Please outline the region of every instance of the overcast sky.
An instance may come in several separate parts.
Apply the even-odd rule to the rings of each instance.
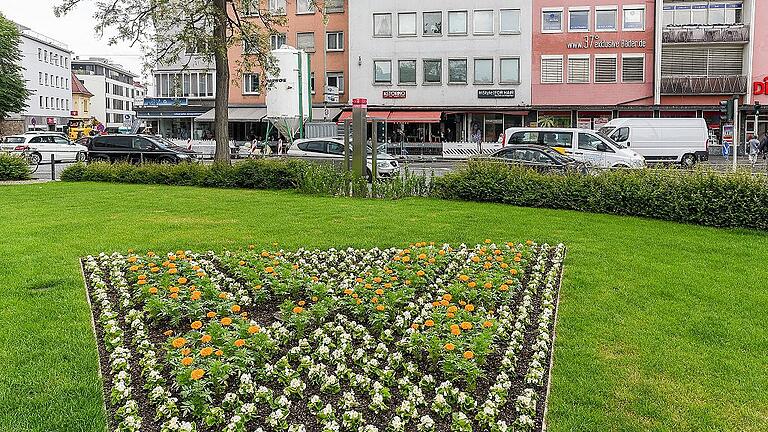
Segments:
[[[0,12],[8,18],[37,32],[68,45],[70,50],[77,56],[84,57],[95,56],[108,58],[137,74],[142,74],[143,56],[140,47],[131,48],[126,42],[112,47],[108,45],[106,36],[101,40],[97,38],[94,29],[93,11],[96,0],[85,0],[67,15],[61,18],[56,18],[53,12],[54,5],[58,4],[60,0],[0,0]]]

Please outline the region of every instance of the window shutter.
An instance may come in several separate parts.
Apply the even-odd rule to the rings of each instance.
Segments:
[[[613,57],[595,57],[595,83],[611,83],[616,82],[617,70],[617,58]]]
[[[644,82],[644,57],[622,57],[622,82]]]
[[[710,48],[702,47],[700,48],[665,48],[662,53],[662,76],[696,76],[700,77],[731,76],[743,75],[743,47],[716,47]]]
[[[563,83],[563,57],[558,58],[542,58],[541,79],[542,83]]]
[[[590,59],[588,58],[568,58],[568,83],[590,83]]]

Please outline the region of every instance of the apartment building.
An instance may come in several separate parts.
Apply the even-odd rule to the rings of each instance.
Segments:
[[[75,57],[72,61],[72,71],[83,84],[93,95],[90,100],[91,116],[105,125],[107,132],[112,133],[129,130],[135,119],[135,109],[134,105],[135,89],[132,82],[139,76],[104,58],[81,58]]]
[[[369,111],[373,117],[387,120],[378,137],[391,142],[430,141],[496,141],[506,127],[526,125],[531,103],[531,15],[530,0],[490,0],[471,2],[459,0],[425,0],[418,2],[392,0],[388,1],[355,1],[350,4],[350,89],[352,98],[368,98]],[[342,119],[350,113],[344,112]]]

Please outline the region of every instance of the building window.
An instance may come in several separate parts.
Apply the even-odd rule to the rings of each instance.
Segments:
[[[442,14],[441,10],[436,12],[423,12],[423,36],[437,36],[442,35]]]
[[[286,0],[268,0],[268,8],[270,13],[278,15],[286,15]]]
[[[69,80],[67,79],[65,79],[65,89],[69,89]]]
[[[416,60],[401,60],[398,62],[399,78],[399,84],[416,84]]]
[[[315,13],[315,8],[312,0],[297,0],[297,14],[311,14]]]
[[[48,51],[46,50],[44,50],[44,62],[48,63],[49,62]]]
[[[272,34],[270,37],[270,45],[272,50],[275,50],[287,44],[287,37],[285,33],[280,33],[278,34]],[[252,52],[250,51],[245,51],[248,52]]]
[[[392,37],[392,13],[384,13],[382,14],[373,14],[374,22],[374,37]]]
[[[626,31],[643,31],[645,28],[645,6],[625,6],[623,9],[623,22],[622,29]]]
[[[575,55],[568,57],[568,83],[590,83],[590,55]]]
[[[613,83],[617,82],[617,57],[614,55],[596,55],[595,60],[595,83]]]
[[[518,9],[502,9],[500,12],[500,33],[505,34],[516,34],[520,33],[520,21],[521,11]]]
[[[645,63],[645,58],[643,54],[624,54],[622,57],[622,81],[630,83],[644,83]]]
[[[466,84],[468,75],[467,70],[467,59],[448,59],[449,79],[449,83],[456,84]]]
[[[327,34],[327,51],[344,51],[344,32],[331,32]]]
[[[563,32],[563,24],[562,20],[563,10],[543,10],[542,15],[542,30],[544,33]]]
[[[448,33],[450,35],[466,35],[467,33],[468,15],[467,11],[448,11],[448,22],[449,26]]]
[[[475,10],[473,17],[473,33],[477,35],[485,35],[494,33],[493,12],[492,10]]]
[[[39,72],[39,84],[42,85],[43,85],[43,73],[41,72]]]
[[[38,60],[41,61],[43,60],[42,51],[42,49],[40,48],[38,48]]]
[[[342,72],[329,72],[326,77],[326,87],[336,87],[341,95],[344,93],[344,77]]]
[[[316,94],[315,79],[315,74],[316,73],[312,72],[310,74],[310,86],[311,94]]]
[[[605,9],[598,7],[595,12],[595,31],[617,31],[617,9],[615,8]]]
[[[297,48],[304,51],[309,52],[315,52],[315,37],[314,33],[310,32],[304,32],[302,33],[297,33]]]
[[[590,9],[569,9],[568,14],[569,12],[568,28],[570,32],[585,32],[589,31],[589,21]]]
[[[47,73],[45,74],[44,85],[47,86],[49,85],[49,77]]]
[[[260,94],[260,76],[257,74],[243,74],[243,94]]]
[[[260,13],[259,9],[259,5],[260,1],[258,0],[242,0],[241,6],[242,12],[241,10],[243,16],[258,16]]]
[[[69,110],[69,101],[67,98],[65,101],[66,106],[65,104],[65,110]]]
[[[493,59],[474,59],[474,84],[491,84],[494,82],[493,75]]]
[[[417,14],[414,12],[409,12],[405,13],[397,13],[398,21],[398,36],[416,36],[416,30]]]
[[[379,84],[391,84],[391,60],[376,60],[373,62],[374,66],[374,83]]]
[[[424,75],[424,84],[440,84],[442,81],[442,60],[438,59],[426,59],[423,61]]]
[[[41,109],[44,108],[44,100],[43,96],[40,96],[39,99],[39,106]]]
[[[520,83],[520,58],[502,58],[500,61],[500,82],[504,84],[516,84]]]
[[[555,55],[553,56],[542,56],[541,63],[541,83],[546,84],[563,83],[563,56],[559,55]]]

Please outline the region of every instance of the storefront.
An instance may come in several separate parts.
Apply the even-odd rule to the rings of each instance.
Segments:
[[[144,124],[146,133],[158,134],[166,138],[183,140],[192,139],[199,140],[211,135],[211,125],[196,122],[196,118],[207,112],[211,107],[207,101],[204,106],[200,101],[191,101],[186,98],[145,98],[143,106],[136,106],[137,117]]]

